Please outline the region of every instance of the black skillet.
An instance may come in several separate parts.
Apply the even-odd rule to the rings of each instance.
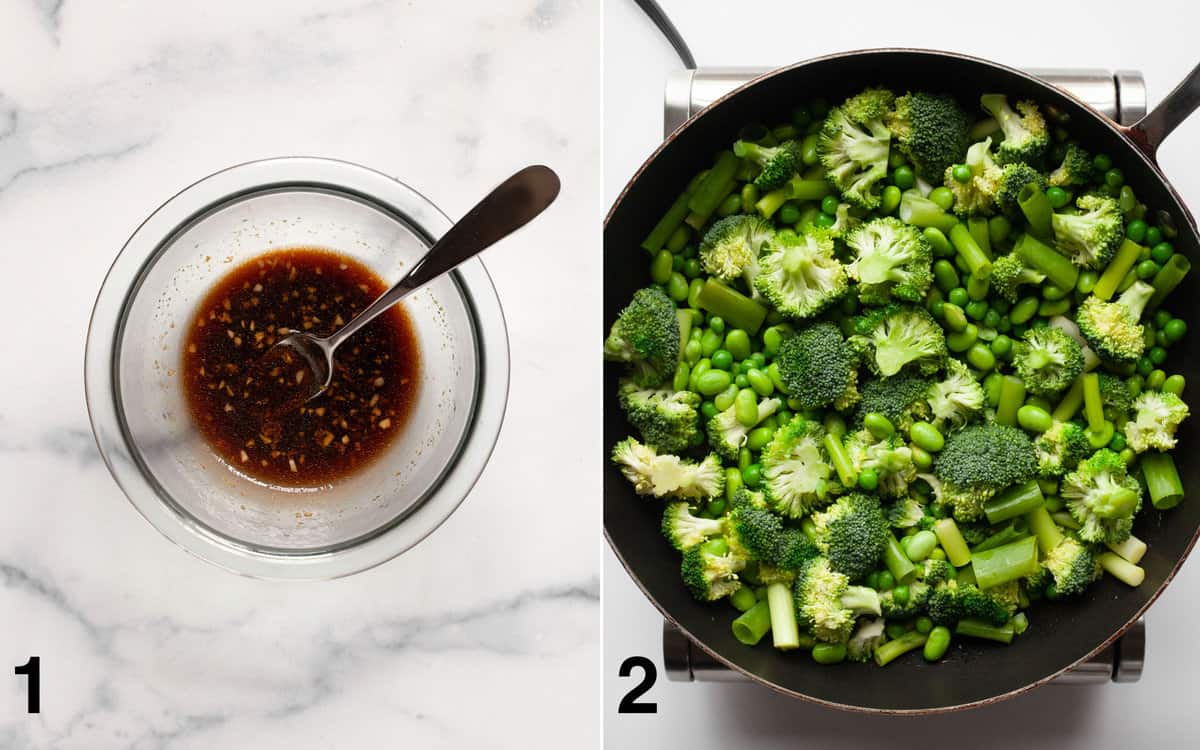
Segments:
[[[662,614],[719,661],[782,693],[842,709],[889,713],[925,713],[952,710],[1008,698],[1040,685],[1103,649],[1135,621],[1165,588],[1195,543],[1200,525],[1200,498],[1190,497],[1170,512],[1143,511],[1134,532],[1150,546],[1143,562],[1146,580],[1135,590],[1107,576],[1080,597],[1069,601],[1038,603],[1030,612],[1031,628],[1009,647],[964,639],[957,641],[941,664],[929,665],[913,654],[880,669],[870,665],[817,666],[805,653],[781,654],[765,642],[751,649],[737,642],[729,632],[734,610],[726,604],[701,604],[692,599],[679,579],[679,556],[659,534],[660,502],[638,498],[605,456],[604,484],[605,534],[629,574]],[[1064,92],[1025,73],[981,59],[946,52],[900,49],[874,49],[820,57],[766,74],[715,102],[669,137],[631,179],[607,217],[605,229],[604,320],[610,324],[636,289],[647,284],[647,259],[639,244],[693,175],[709,163],[714,151],[728,146],[745,123],[785,121],[793,105],[818,95],[835,102],[868,85],[881,84],[897,90],[950,91],[967,106],[992,90],[1056,106],[1070,115],[1070,132],[1092,151],[1110,154],[1141,202],[1170,213],[1179,232],[1173,244],[1195,263],[1200,261],[1200,242],[1194,220],[1158,167],[1154,156],[1161,141],[1200,104],[1200,67],[1146,117],[1131,127],[1121,127]],[[1172,367],[1200,385],[1200,369],[1191,366],[1190,353],[1200,335],[1200,298],[1177,289],[1167,307],[1191,323],[1187,338],[1172,348]],[[1177,462],[1186,487],[1200,493],[1200,464],[1187,459],[1190,448],[1199,444],[1200,417],[1181,426]],[[614,397],[619,368],[608,365],[605,374],[605,451],[629,432]]]

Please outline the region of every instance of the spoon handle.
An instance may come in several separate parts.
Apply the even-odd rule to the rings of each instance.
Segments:
[[[340,329],[331,335],[327,341],[331,350],[390,307],[413,291],[464,262],[523,226],[537,216],[554,201],[559,192],[560,182],[555,172],[546,166],[534,165],[518,171],[495,188],[471,209],[448,231],[434,245],[401,280]]]

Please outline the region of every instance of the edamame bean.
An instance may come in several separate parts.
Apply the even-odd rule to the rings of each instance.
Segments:
[[[731,502],[738,492],[743,486],[741,471],[733,467],[725,468],[725,496],[727,500]]]
[[[744,388],[737,393],[734,401],[735,415],[739,423],[746,427],[754,427],[758,421],[759,414],[757,394],[751,388]]]
[[[751,463],[742,469],[742,476],[745,486],[751,489],[756,490],[761,486],[761,464]]]
[[[922,634],[929,634],[933,627],[932,621],[928,616],[922,615],[915,620],[915,627],[916,631]]]
[[[739,389],[749,388],[749,384],[748,380],[744,374],[739,373],[736,376],[734,381]]]
[[[678,363],[672,385],[675,391],[680,391],[687,390],[690,377],[690,366],[685,360]]]
[[[960,332],[964,330],[969,322],[962,308],[956,304],[945,302],[942,307],[942,318],[945,328],[952,332]]]
[[[783,339],[783,335],[780,329],[776,326],[770,326],[763,333],[763,339],[764,347],[768,353],[775,355],[778,351]]]
[[[715,352],[722,347],[723,339],[722,335],[716,331],[709,329],[702,334],[701,340],[702,352],[705,357],[712,357]]]
[[[839,663],[845,661],[847,654],[846,644],[817,643],[813,648],[811,653],[813,658],[817,663],[826,665]]]
[[[1047,318],[1065,314],[1071,308],[1071,300],[1065,298],[1056,300],[1043,300],[1038,307],[1038,314],[1042,317]]]
[[[973,367],[985,372],[990,370],[996,365],[996,358],[994,354],[987,344],[981,342],[977,342],[967,351],[966,358],[967,362]]]
[[[757,427],[749,432],[746,445],[752,451],[761,451],[764,447],[770,443],[774,435],[775,430],[771,427],[764,426]]]
[[[1001,391],[1004,379],[1000,373],[992,373],[985,378],[983,382],[984,391],[990,406],[994,408],[998,405]]]
[[[927,471],[933,467],[933,458],[928,452],[919,446],[911,444],[910,448],[911,456],[914,466],[921,471]]]
[[[727,332],[724,344],[725,348],[732,354],[735,359],[742,360],[750,356],[752,349],[749,335],[745,330],[739,329],[733,329]]]
[[[951,635],[949,629],[944,626],[936,626],[930,630],[926,641],[923,648],[923,656],[926,661],[931,662],[935,662],[941,659],[945,654],[949,647],[951,640]]]
[[[767,374],[771,381],[777,389],[785,393],[787,392],[786,384],[783,382],[777,363],[773,363],[767,367]]]
[[[1040,433],[1045,432],[1053,426],[1053,419],[1047,411],[1039,406],[1027,404],[1018,409],[1017,416],[1018,424],[1024,429],[1033,432]]]
[[[978,329],[974,324],[968,323],[962,331],[950,333],[946,336],[947,347],[954,352],[964,352],[971,348],[975,343],[978,337]]]
[[[670,281],[673,268],[673,263],[674,257],[668,250],[661,250],[656,254],[651,263],[650,274],[652,281],[657,284],[666,284]]]
[[[875,412],[864,415],[863,424],[877,439],[883,439],[889,437],[895,433],[895,427],[886,416]]]
[[[1079,273],[1076,284],[1075,289],[1081,293],[1086,295],[1091,293],[1099,279],[1099,275],[1096,271],[1088,270],[1084,270]]]
[[[938,540],[935,534],[929,530],[921,530],[912,536],[908,537],[909,541],[906,550],[909,559],[914,562],[920,562],[926,559],[938,545]]]
[[[759,395],[765,397],[770,396],[774,391],[774,385],[769,377],[762,370],[755,368],[750,368],[745,374],[750,387]]]
[[[951,244],[945,234],[935,227],[928,227],[922,231],[933,250],[936,257],[943,258],[955,257],[956,252]]]
[[[718,414],[720,410],[718,410],[713,401],[707,400],[702,402],[700,409],[701,414],[705,420],[709,420]]]
[[[881,198],[879,208],[879,212],[884,215],[891,215],[898,207],[902,198],[902,192],[898,186],[890,185],[884,188],[881,194]]]
[[[938,259],[933,266],[933,274],[936,285],[942,292],[948,292],[960,285],[960,279],[958,274],[953,265],[948,261],[944,259]]]
[[[919,447],[931,453],[939,452],[944,447],[945,441],[944,436],[933,424],[922,421],[917,421],[910,427],[910,440]]]
[[[682,302],[688,298],[689,292],[689,282],[682,273],[677,272],[673,272],[667,284],[667,293],[670,298],[678,303]]]
[[[713,399],[714,404],[719,411],[724,411],[730,408],[734,405],[734,401],[739,391],[736,385],[731,384]]]
[[[970,298],[967,291],[964,287],[960,286],[948,292],[946,298],[949,302],[962,308],[970,301]]]
[[[1013,346],[1012,339],[1006,335],[1000,333],[991,343],[991,352],[998,358],[1005,359],[1011,354]]]
[[[928,198],[945,211],[949,211],[953,207],[954,201],[954,195],[952,191],[943,185],[935,188],[930,192]]]
[[[1040,302],[1036,297],[1025,297],[1017,302],[1010,311],[1009,316],[1011,322],[1015,325],[1021,325],[1027,322],[1037,313]]]
[[[685,358],[689,364],[695,365],[701,358],[703,353],[701,344],[699,340],[691,339],[685,347]]]
[[[1162,392],[1171,393],[1181,397],[1185,387],[1185,379],[1183,375],[1175,374],[1166,378],[1161,388]]]
[[[710,369],[701,374],[696,380],[697,391],[705,396],[713,397],[720,393],[729,387],[732,382],[732,376],[727,372],[722,370]]]
[[[1146,378],[1146,386],[1152,390],[1160,390],[1164,384],[1166,379],[1166,375],[1164,371],[1160,369],[1154,369]]]
[[[699,309],[698,295],[704,286],[704,279],[699,278],[691,280],[688,290],[687,303],[688,307],[697,310]]]

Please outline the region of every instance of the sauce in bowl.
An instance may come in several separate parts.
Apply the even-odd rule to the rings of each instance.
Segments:
[[[319,248],[294,248],[269,252],[235,267],[217,282],[197,308],[185,343],[181,369],[187,403],[195,425],[216,454],[235,471],[267,484],[291,487],[317,487],[341,479],[379,456],[403,429],[417,396],[420,362],[415,333],[402,305],[395,305],[337,348],[331,383],[322,394],[286,412],[265,417],[252,404],[262,388],[255,366],[270,347],[293,330],[328,336],[385,291],[388,286],[371,270],[351,257]]]

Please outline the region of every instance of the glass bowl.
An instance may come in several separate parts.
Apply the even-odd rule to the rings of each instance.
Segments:
[[[498,298],[481,260],[473,259],[404,300],[415,333],[421,361],[417,400],[404,430],[377,458],[339,481],[316,488],[278,487],[249,478],[226,464],[200,436],[187,409],[179,367],[182,346],[197,304],[217,280],[241,263],[266,251],[298,246],[326,248],[350,255],[374,270],[387,284],[395,283],[452,223],[418,192],[387,176],[354,164],[318,158],[284,158],[252,162],[221,171],[190,186],[163,204],[133,233],[106,276],[92,314],[85,358],[85,390],[93,431],[107,467],[139,512],[168,538],[203,559],[240,574],[263,578],[320,579],[342,576],[380,564],[418,543],[450,515],[474,485],[495,445],[506,404],[509,367],[507,333]]]

